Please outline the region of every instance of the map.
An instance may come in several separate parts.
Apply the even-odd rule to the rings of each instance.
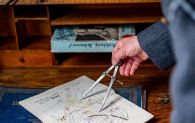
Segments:
[[[89,88],[95,81],[90,79],[85,76],[79,78],[70,82],[54,88],[47,91],[25,100],[20,102],[21,105],[32,113],[39,118],[42,122],[47,123],[125,123],[130,121],[134,121],[138,120],[137,123],[141,123],[146,121],[154,117],[149,113],[140,108],[134,104],[115,93],[112,89],[102,111],[99,112],[105,95],[108,87],[102,84],[98,84],[84,99],[80,100],[82,96]],[[136,119],[142,115],[143,115],[141,119]]]

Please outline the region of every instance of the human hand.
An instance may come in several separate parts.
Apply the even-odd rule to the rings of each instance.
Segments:
[[[141,62],[142,62],[148,59],[148,57],[146,53],[142,50],[138,42],[137,37],[138,36],[131,36],[133,37],[129,37],[123,38],[119,41],[115,47],[112,52],[112,64],[115,65],[120,62],[121,58],[122,59],[124,60],[124,64],[121,66],[120,67],[120,74],[123,75],[129,76],[130,75],[134,75],[135,72],[138,68]]]

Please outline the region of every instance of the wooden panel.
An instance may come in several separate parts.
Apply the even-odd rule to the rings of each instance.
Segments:
[[[105,3],[103,4],[110,3],[141,3],[156,2],[160,2],[160,0],[42,0],[41,3],[44,4],[100,4]]]
[[[26,25],[27,35],[30,36],[49,36],[51,35],[49,22],[44,20],[26,20],[25,23],[26,21]]]
[[[111,53],[71,53],[73,54],[69,53],[58,53],[60,54],[56,54],[59,59],[58,63],[62,66],[65,67],[107,67],[111,66]]]
[[[65,83],[75,79],[83,75],[85,75],[89,77],[94,80],[98,80],[97,79],[107,68],[72,68],[65,68],[67,69],[61,68],[0,68],[0,85],[16,87],[54,87]],[[147,111],[153,114],[155,118],[147,123],[169,123],[169,116],[171,112],[172,106],[170,105],[160,105],[158,99],[157,99],[159,94],[164,93],[169,93],[168,86],[169,77],[170,71],[164,72],[158,69],[158,68],[154,66],[152,67],[140,67],[134,76],[128,76],[128,77],[117,74],[117,78],[118,77],[120,81],[124,82],[124,86],[129,86],[140,85],[147,90]],[[106,85],[108,85],[110,81],[110,77],[106,77],[100,82]],[[120,84],[116,83],[113,84],[114,87],[121,86]]]
[[[49,25],[50,36],[52,39],[53,33],[51,28],[51,24],[50,20],[51,22],[50,15],[50,11],[49,6],[46,6],[47,12],[48,23]]]
[[[76,68],[94,67],[110,67],[111,65],[111,53],[56,53],[55,55],[58,63],[61,67]],[[155,66],[150,60],[146,60],[141,66]]]
[[[162,16],[162,14],[160,8],[133,8],[131,9],[95,9],[88,11],[90,10],[78,10],[67,12],[66,14],[62,15],[51,21],[51,25],[73,25],[92,24],[113,24],[132,23],[153,23],[159,21]]]
[[[10,4],[13,5],[29,5],[44,4],[100,4],[115,3],[148,3],[148,2],[152,3],[156,2],[160,2],[160,0],[15,0],[15,1]],[[9,1],[7,0],[1,0],[0,3],[0,5],[3,5]]]
[[[52,58],[52,53],[48,51],[17,51],[11,52],[12,51],[8,52],[0,52],[0,66],[15,67],[42,67],[51,66],[53,65]]]
[[[51,14],[50,16],[51,12],[50,14],[51,8],[50,10],[49,6],[46,6],[47,12],[47,16],[49,24],[50,36],[52,39],[53,33],[51,27],[51,20],[50,18]],[[55,57],[55,53],[52,53],[53,61],[53,65],[57,65],[56,62]],[[51,47],[51,46],[50,45],[50,47]]]
[[[30,50],[46,50],[50,51],[51,49],[51,45],[50,41],[51,37],[51,32],[48,21],[36,20],[19,20],[16,24],[17,35],[18,39],[19,49]]]
[[[15,23],[16,29],[15,27],[16,33],[16,42],[17,40],[18,49],[21,49],[23,47],[23,43],[27,36],[26,24],[24,20],[22,20]]]
[[[8,37],[0,37],[0,50],[17,50],[16,40],[15,37],[10,37],[6,36]]]
[[[46,9],[45,11],[43,10],[36,10],[38,9],[34,10],[28,11],[27,12],[23,14],[16,17],[15,16],[15,21],[22,20],[48,20],[47,15]]]
[[[120,4],[77,4],[61,5],[56,5],[50,6],[48,7],[52,7],[54,8],[53,11],[57,10],[58,9],[62,9],[60,10],[67,9],[115,9],[122,8],[120,9],[129,8],[138,8],[147,7],[151,8],[150,7],[154,8],[155,7],[159,8],[161,7],[160,3],[124,3],[126,4],[122,3]]]
[[[0,11],[0,36],[15,36],[14,27],[14,23],[12,14],[12,10],[11,6],[9,6]]]
[[[51,47],[50,38],[51,40],[50,36],[28,36],[23,43],[23,47],[21,47],[21,50],[45,50],[50,51],[51,49]]]
[[[13,1],[10,5],[35,5],[39,3],[41,1],[39,0],[17,0]],[[0,0],[0,5],[2,5],[6,4],[9,0]]]

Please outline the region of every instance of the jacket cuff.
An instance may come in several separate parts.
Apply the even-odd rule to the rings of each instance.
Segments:
[[[156,65],[161,69],[165,71],[172,67],[175,63],[175,61],[172,50],[171,37],[168,29],[162,22],[158,22],[147,28],[143,31],[141,32],[137,35],[138,41],[140,45],[140,46],[144,52],[145,52],[155,65]]]

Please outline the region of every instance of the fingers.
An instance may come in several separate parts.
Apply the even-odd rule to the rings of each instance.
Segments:
[[[115,53],[119,50],[122,45],[121,40],[116,44],[116,45],[112,52],[112,60],[114,55],[115,57]]]
[[[130,75],[134,75],[140,64],[140,62],[139,62],[135,60],[134,60],[133,64],[131,68]]]
[[[132,67],[134,60],[131,58],[129,58],[129,59],[126,66],[125,71],[125,75],[128,76],[130,75],[130,71]]]
[[[124,63],[121,67],[120,65],[120,69],[118,70],[120,70],[120,74],[123,75],[127,76],[132,75],[134,75],[140,64],[140,62],[135,60],[135,59],[128,57],[130,58],[126,58],[124,59]]]
[[[124,75],[125,73],[125,69],[129,58],[127,57],[123,59],[124,61],[123,65],[121,66],[120,66],[119,70],[121,75]]]
[[[122,66],[120,66],[119,70],[121,75],[125,75],[125,70],[127,63],[128,62],[124,62]]]
[[[124,45],[126,41],[125,42],[125,38],[123,38],[120,40],[119,41],[115,47],[112,52],[112,64],[116,65],[117,63],[118,65],[118,60],[116,61],[113,60],[116,54],[120,48]]]
[[[125,58],[126,56],[126,51],[125,50],[127,49],[124,48],[119,49],[115,54],[113,54],[112,60],[112,64],[115,65],[119,63],[121,59]]]
[[[145,61],[143,60],[139,57],[137,56],[133,56],[132,58],[137,61],[141,63],[141,62]]]

